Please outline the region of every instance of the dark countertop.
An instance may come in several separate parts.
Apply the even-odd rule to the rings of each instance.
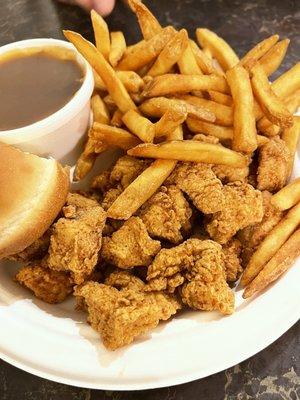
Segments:
[[[0,400],[102,400],[106,399],[117,400],[198,400],[203,399],[208,400],[233,399],[244,400],[252,399],[263,400],[295,400],[300,399],[300,324],[299,322],[272,345],[255,356],[236,366],[225,371],[198,381],[174,387],[149,391],[129,392],[110,392],[76,388],[48,381],[31,375],[0,361]],[[299,59],[300,43],[300,0],[252,0],[147,0],[146,4],[150,5],[156,15],[163,24],[171,24],[177,27],[186,27],[192,35],[196,27],[205,26],[214,30],[226,39],[241,55],[253,45],[263,38],[275,32],[291,39],[291,45],[284,63],[282,70],[291,66]],[[27,38],[40,37],[62,38],[61,28],[76,30],[91,39],[91,30],[88,16],[78,8],[48,0],[0,0],[0,45]],[[114,12],[108,19],[111,30],[124,30],[129,44],[141,37],[133,15],[120,0]]]

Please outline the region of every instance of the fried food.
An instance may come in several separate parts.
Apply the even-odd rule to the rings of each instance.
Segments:
[[[27,263],[41,259],[46,255],[50,244],[50,239],[52,231],[50,227],[45,233],[28,247],[26,248],[22,251],[16,254],[9,256],[8,260],[9,259],[18,262],[23,263]]]
[[[280,221],[284,215],[282,211],[273,205],[272,195],[267,191],[262,191],[263,203],[263,217],[261,221],[255,224],[249,226],[239,231],[238,237],[241,242],[243,246],[242,257],[244,265],[248,263],[250,258],[259,245],[265,238],[269,233]]]
[[[224,184],[231,182],[240,181],[245,182],[249,174],[249,166],[242,167],[238,168],[224,165],[213,165],[212,168],[213,171],[217,177]]]
[[[109,179],[112,186],[113,185],[120,184],[124,190],[128,186],[151,164],[150,160],[139,159],[126,155],[119,158],[111,170]]]
[[[109,61],[112,66],[115,67],[121,59],[126,49],[126,42],[123,34],[120,30],[115,32],[111,32],[110,36],[111,42],[110,50],[109,55]]]
[[[146,6],[139,0],[128,0],[128,3],[131,9],[136,15],[141,30],[145,41],[150,39],[161,31],[161,26],[156,18]]]
[[[66,298],[73,290],[74,283],[70,276],[67,272],[53,270],[47,267],[47,260],[37,260],[24,266],[19,270],[15,277],[16,281],[33,292],[35,296],[39,299],[51,304],[63,302]]]
[[[95,201],[76,194],[69,194],[66,207],[64,209],[65,217],[60,218],[54,225],[50,241],[48,264],[49,268],[58,271],[69,271],[76,285],[82,283],[92,272],[98,261],[98,253],[101,247],[102,237],[102,232],[106,218],[106,214],[101,206]]]
[[[176,244],[182,241],[183,239],[182,233],[186,235],[191,228],[191,224],[190,220],[192,215],[192,210],[178,187],[174,185],[163,186],[141,207],[138,215],[142,220],[150,236],[153,237],[169,241],[172,243]]]
[[[300,178],[297,178],[290,183],[272,196],[271,202],[273,206],[283,211],[289,209],[295,205],[300,201]]]
[[[260,65],[262,66],[267,76],[271,75],[278,69],[282,62],[285,56],[287,49],[289,45],[290,41],[289,39],[285,39],[283,40],[278,42],[265,54],[259,60]]]
[[[224,257],[221,246],[214,242],[209,240],[189,239],[180,245],[170,249],[162,249],[155,258],[153,262],[148,269],[147,280],[149,281],[148,290],[167,290],[172,293],[179,286],[185,282],[181,289],[182,301],[190,307],[195,309],[204,310],[218,310],[224,314],[231,314],[234,310],[234,295],[226,283],[224,267]]]
[[[92,22],[95,39],[97,49],[101,52],[106,59],[108,59],[110,51],[111,46],[109,30],[107,25],[104,19],[94,10],[92,10],[91,13],[91,20]]]
[[[111,238],[104,237],[101,251],[101,255],[105,261],[120,268],[126,269],[138,266],[146,266],[150,264],[153,258],[159,251],[161,247],[160,242],[155,240],[151,239],[144,224],[140,218],[136,217],[132,217],[126,221],[121,228],[112,234]]]
[[[179,310],[181,306],[174,296],[160,292],[156,293],[147,293],[142,290],[142,280],[139,288],[137,284],[123,287],[119,290],[114,287],[94,282],[88,282],[75,290],[75,295],[78,299],[79,305],[84,305],[88,313],[88,321],[95,330],[99,332],[104,344],[108,349],[113,350],[129,344],[137,337],[156,327],[160,320],[167,320]]]
[[[277,43],[279,39],[279,35],[273,35],[269,37],[260,42],[256,45],[241,59],[239,64],[245,67],[246,68],[251,70],[253,63],[255,63],[262,57]]]
[[[237,281],[243,270],[241,263],[241,257],[242,245],[238,239],[233,239],[221,247],[224,255],[224,266],[226,277],[226,282],[233,282]]]
[[[180,163],[170,177],[169,176],[168,182],[176,184],[182,191],[186,193],[198,210],[206,214],[214,213],[221,210],[224,205],[224,200],[223,187],[221,181],[217,178],[209,164],[197,163]]]
[[[224,206],[222,210],[212,215],[211,220],[206,224],[206,229],[212,239],[222,244],[226,244],[239,230],[259,222],[263,219],[263,206],[262,195],[260,191],[256,190],[249,184],[241,182],[235,182],[224,185],[223,192],[225,197]]]
[[[91,132],[91,136],[96,144],[100,142],[102,146],[103,143],[108,146],[115,146],[120,148],[124,150],[127,150],[137,145],[142,142],[134,135],[124,129],[104,124],[98,123],[97,122],[93,124],[93,129]]]
[[[267,190],[271,192],[275,192],[281,189],[286,183],[289,173],[290,157],[290,153],[284,141],[277,137],[271,139],[264,145],[259,149],[259,165],[257,173],[257,188],[262,191]]]

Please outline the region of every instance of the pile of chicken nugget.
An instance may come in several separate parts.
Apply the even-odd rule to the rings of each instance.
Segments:
[[[34,292],[35,296],[49,303],[60,303],[73,293],[77,300],[77,308],[86,312],[88,321],[100,335],[105,346],[111,350],[130,344],[137,337],[149,331],[181,310],[218,311],[223,314],[233,314],[235,306],[234,288],[241,276],[239,285],[245,288],[243,297],[247,298],[260,292],[292,266],[300,251],[300,178],[290,182],[300,127],[300,118],[293,115],[300,103],[300,62],[272,82],[268,78],[280,67],[290,41],[274,35],[263,40],[240,59],[229,45],[212,31],[202,28],[196,30],[196,41],[190,39],[186,30],[162,26],[146,6],[137,0],[127,0],[137,18],[143,37],[138,43],[128,46],[122,32],[110,32],[104,20],[94,10],[91,14],[96,46],[77,33],[65,30],[65,36],[94,68],[95,90],[91,102],[94,120],[75,170],[75,180],[82,180],[91,170],[94,175],[90,191],[71,193],[59,217],[42,238],[13,258],[24,263],[16,276],[17,281]],[[123,154],[112,167],[99,173],[94,166],[95,160],[110,148],[122,148]]]

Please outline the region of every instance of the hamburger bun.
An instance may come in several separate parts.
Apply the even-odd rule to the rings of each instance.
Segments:
[[[65,202],[69,189],[69,171],[65,169],[56,161],[52,159],[48,159],[20,151],[13,147],[0,142],[0,259],[4,258],[17,253],[29,246],[47,230],[57,216]]]

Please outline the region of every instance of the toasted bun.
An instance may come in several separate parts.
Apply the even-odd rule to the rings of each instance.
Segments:
[[[23,250],[30,245],[44,233],[55,219],[65,202],[69,189],[69,173],[56,161],[51,159],[47,159],[23,152],[0,142],[0,259],[19,252]]]

